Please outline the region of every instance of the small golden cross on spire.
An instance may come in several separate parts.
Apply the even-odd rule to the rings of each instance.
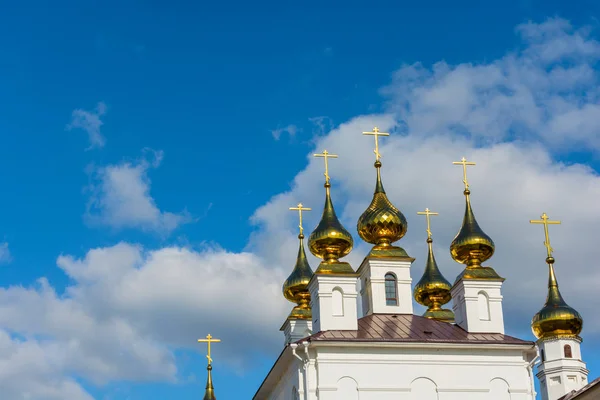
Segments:
[[[211,351],[211,343],[213,343],[222,342],[220,341],[222,340],[213,338],[209,333],[206,337],[206,339],[198,339],[198,342],[206,342],[208,345],[208,353],[206,357],[207,357],[209,365],[212,364]]]
[[[381,136],[389,136],[389,133],[381,132],[380,131],[378,127],[374,127],[372,132],[362,132],[364,136],[365,135],[373,135],[375,138],[375,148],[374,152],[376,156],[376,160],[377,162],[381,158],[381,154],[379,152],[378,137]]]
[[[453,162],[454,165],[462,165],[463,167],[463,182],[465,185],[465,190],[469,190],[469,187],[467,177],[467,166],[472,166],[477,165],[473,162],[468,162],[465,157],[462,157],[461,161],[457,162]]]
[[[427,224],[427,229],[428,239],[431,239],[432,233],[430,229],[430,216],[440,215],[436,212],[431,212],[427,207],[424,212],[417,212],[418,215],[424,215],[426,216]]]
[[[326,150],[325,149],[322,153],[314,154],[315,157],[323,157],[325,162],[325,171],[324,175],[326,179],[326,184],[328,184],[330,180],[330,178],[328,172],[328,158],[338,158],[338,155],[331,154]]]
[[[544,244],[547,249],[548,257],[552,257],[553,248],[551,247],[550,242],[548,227],[548,225],[553,224],[561,224],[561,221],[555,221],[549,220],[549,218],[545,212],[541,216],[541,220],[530,220],[530,223],[535,224],[543,224],[544,226],[545,240]]]
[[[299,214],[299,223],[300,235],[303,235],[302,214],[303,211],[310,211],[313,209],[303,207],[302,203],[298,203],[297,207],[290,207],[289,210],[293,210],[295,211],[297,210]]]

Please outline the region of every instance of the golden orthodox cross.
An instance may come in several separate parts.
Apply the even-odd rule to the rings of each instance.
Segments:
[[[439,213],[435,212],[431,212],[427,207],[424,212],[417,212],[418,215],[424,215],[426,216],[427,224],[427,229],[428,239],[430,239],[432,235],[432,233],[430,229],[430,216],[435,215],[439,215]]]
[[[379,153],[378,138],[380,136],[389,136],[389,133],[381,132],[380,132],[379,128],[375,127],[374,127],[372,132],[362,132],[364,136],[365,135],[373,135],[375,138],[375,148],[374,152],[376,156],[376,160],[377,162],[381,158],[381,154]]]
[[[561,224],[561,221],[555,221],[549,220],[549,218],[545,212],[541,216],[541,220],[530,220],[530,223],[535,224],[543,224],[544,226],[545,240],[544,244],[547,249],[548,255],[548,257],[552,257],[553,248],[551,247],[550,242],[549,236],[548,225],[553,224]]]
[[[198,339],[198,342],[206,342],[208,345],[208,353],[206,357],[207,357],[209,365],[210,364],[212,364],[211,351],[211,343],[213,343],[222,342],[220,341],[222,340],[213,338],[209,333],[206,337],[206,339]]]
[[[325,162],[325,172],[324,174],[326,179],[326,183],[328,184],[330,179],[328,172],[328,158],[338,158],[338,156],[333,154],[331,154],[326,150],[322,151],[324,152],[318,154],[314,154],[315,157],[323,157]]]
[[[297,207],[290,207],[289,210],[293,210],[295,211],[297,210],[299,214],[299,223],[300,235],[303,235],[302,214],[303,211],[311,211],[311,208],[307,208],[303,207],[302,203],[298,203]]]
[[[477,165],[473,162],[469,162],[464,158],[466,157],[462,157],[461,161],[457,162],[453,162],[454,165],[462,165],[463,167],[463,182],[465,185],[465,190],[468,190],[469,188],[467,177],[467,166],[472,166]]]

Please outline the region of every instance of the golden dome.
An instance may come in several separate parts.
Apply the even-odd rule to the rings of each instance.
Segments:
[[[323,259],[316,272],[319,273],[354,273],[352,267],[347,263],[338,260],[351,252],[353,245],[353,239],[349,232],[342,226],[337,217],[331,200],[330,191],[330,182],[325,182],[326,194],[326,198],[322,217],[318,225],[309,237],[309,248],[312,254]]]
[[[312,317],[310,306],[310,294],[308,290],[308,284],[313,275],[313,272],[308,262],[303,244],[304,234],[298,236],[300,243],[296,264],[292,272],[283,285],[283,293],[285,298],[290,301],[297,304],[293,309],[288,318],[309,319]]]
[[[216,400],[212,380],[212,365],[209,363],[207,367],[208,374],[207,375],[207,381],[205,393],[203,400]]]
[[[456,236],[451,244],[450,249],[452,258],[459,263],[466,264],[468,269],[481,268],[481,263],[487,260],[494,254],[495,246],[491,238],[482,231],[476,220],[471,207],[470,198],[470,189],[463,191],[466,198],[466,206],[465,213],[461,229]]]
[[[375,165],[377,172],[377,177],[376,186],[373,198],[370,205],[360,217],[357,224],[357,228],[359,235],[363,240],[380,248],[387,247],[404,236],[407,230],[407,222],[404,216],[388,199],[382,184],[380,170],[382,163],[376,160]]]
[[[450,294],[451,285],[444,277],[441,273],[437,265],[433,252],[432,243],[432,238],[427,238],[428,248],[428,257],[423,275],[414,288],[414,298],[418,303],[428,307],[428,309],[423,316],[434,319],[450,322],[454,322],[454,313],[450,310],[440,308],[451,300],[451,292]]]
[[[549,267],[549,272],[548,293],[545,305],[532,319],[531,326],[534,335],[539,339],[559,337],[576,337],[580,334],[583,324],[583,319],[579,313],[565,302],[560,293],[553,266],[554,262],[554,258],[550,256],[546,259]]]

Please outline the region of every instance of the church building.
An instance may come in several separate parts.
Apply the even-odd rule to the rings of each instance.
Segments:
[[[502,303],[502,286],[505,279],[493,267],[481,265],[494,255],[495,242],[478,226],[471,203],[471,192],[467,178],[467,166],[475,164],[464,159],[454,163],[463,167],[465,211],[461,228],[450,245],[450,255],[465,267],[452,284],[445,277],[435,260],[430,218],[438,214],[427,209],[422,212],[428,247],[424,272],[412,289],[412,266],[415,259],[403,248],[395,244],[407,233],[407,220],[387,197],[382,181],[378,138],[387,135],[376,129],[363,133],[375,136],[375,190],[371,203],[357,221],[358,236],[373,246],[360,265],[355,267],[342,260],[353,249],[353,237],[335,215],[328,165],[329,158],[336,157],[326,151],[317,155],[325,160],[325,203],[321,220],[307,239],[308,250],[322,260],[313,274],[306,256],[301,212],[309,210],[301,204],[292,208],[300,214],[299,248],[295,266],[283,286],[283,296],[295,305],[281,327],[285,340],[282,352],[254,396],[258,400],[395,400],[399,399],[430,400],[535,400],[534,382],[538,378],[542,400],[600,398],[600,384],[588,383],[588,373],[580,349],[583,320],[579,313],[567,305],[559,290],[548,232],[549,225],[558,223],[543,214],[541,220],[530,222],[544,225],[548,272],[548,293],[545,305],[532,319],[531,328],[538,340],[534,342],[506,335]],[[414,315],[412,299],[428,308],[423,315]]]

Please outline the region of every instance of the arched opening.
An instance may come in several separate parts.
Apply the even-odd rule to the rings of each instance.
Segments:
[[[489,321],[490,319],[489,300],[487,293],[484,291],[480,291],[478,294],[478,305],[479,319],[485,321]]]
[[[356,381],[352,378],[347,376],[342,378],[338,381],[337,390],[337,394],[336,399],[341,400],[358,400],[358,386]]]
[[[542,362],[545,362],[545,354],[544,349],[541,349],[540,352],[540,357]]]
[[[296,388],[297,387],[293,387],[292,392],[292,399],[295,400],[299,400],[299,394]]]
[[[342,290],[337,287],[333,289],[332,294],[332,315],[335,316],[344,316],[343,294]]]
[[[390,272],[385,275],[385,283],[386,305],[389,306],[398,306],[398,300],[397,281],[396,276]]]
[[[421,377],[414,380],[411,384],[411,400],[438,400],[437,384],[431,380],[427,378]]]
[[[569,344],[565,344],[567,345],[564,345],[564,357],[567,358],[572,358],[572,349],[570,345]]]
[[[493,378],[490,383],[490,398],[497,400],[510,400],[511,396],[508,383],[504,379],[500,378]]]

